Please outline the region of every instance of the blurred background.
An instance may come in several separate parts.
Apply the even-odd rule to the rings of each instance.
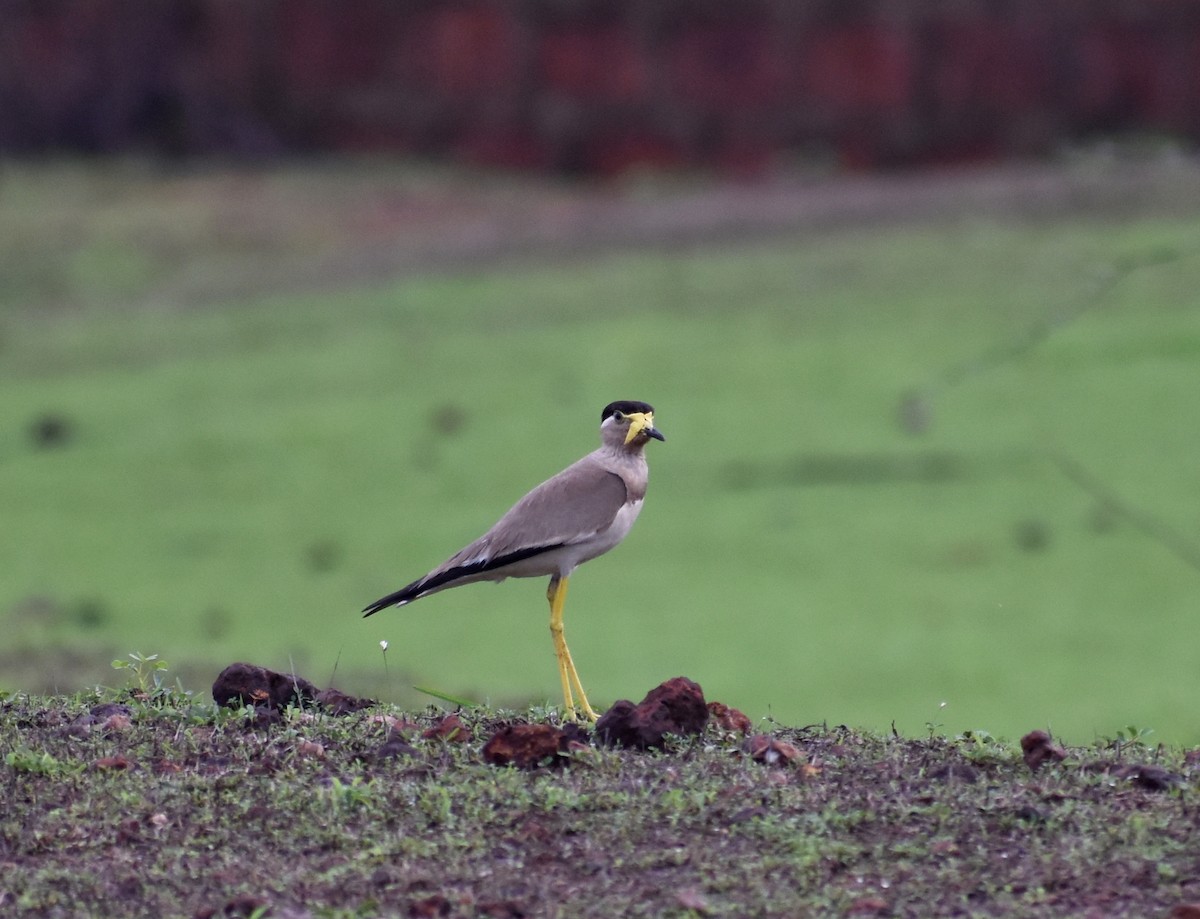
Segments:
[[[600,407],[617,398],[651,401],[668,442],[651,445],[651,494],[632,536],[574,577],[566,629],[592,703],[603,706],[682,673],[755,719],[1009,737],[1046,726],[1071,744],[1130,734],[1200,743],[1200,465],[1200,9],[1190,2],[986,2],[422,0],[418,2],[63,0],[0,5],[0,691],[68,691],[126,680],[109,662],[157,653],[200,696],[224,664],[244,659],[408,706],[430,702],[421,689],[507,706],[557,699],[543,583],[470,586],[362,621],[362,606],[422,574],[486,528],[526,490],[595,446]]]

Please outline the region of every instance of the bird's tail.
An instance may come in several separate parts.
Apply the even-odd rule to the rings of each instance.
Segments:
[[[364,608],[363,617],[368,617],[384,609],[394,606],[401,606],[413,601],[423,593],[425,588],[424,579],[420,579],[398,590],[383,597]]]
[[[401,606],[434,592],[461,584],[470,583],[486,576],[490,572],[561,547],[565,544],[557,542],[552,544],[526,547],[506,553],[494,558],[483,557],[461,564],[454,564],[454,558],[440,568],[367,606],[363,612],[364,618],[390,606]],[[470,546],[459,555],[470,551]]]

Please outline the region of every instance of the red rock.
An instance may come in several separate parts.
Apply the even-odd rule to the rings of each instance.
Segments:
[[[1059,762],[1066,758],[1066,752],[1062,747],[1054,743],[1050,735],[1046,731],[1036,730],[1022,737],[1021,744],[1026,764],[1032,771],[1036,771],[1047,762]]]
[[[500,766],[511,765],[526,769],[531,769],[541,766],[561,767],[570,761],[569,753],[582,747],[569,732],[544,724],[516,724],[501,728],[484,745],[482,755],[488,764]]]
[[[458,714],[450,714],[440,719],[436,724],[422,732],[422,739],[437,739],[449,742],[461,743],[470,741],[471,737],[470,731],[462,722]]]
[[[277,711],[293,704],[299,706],[312,702],[317,693],[316,687],[308,681],[296,675],[279,673],[260,666],[240,662],[229,665],[218,676],[212,687],[213,698],[219,706],[229,707],[254,705]]]
[[[707,704],[711,721],[722,730],[740,733],[744,735],[749,734],[752,728],[752,722],[744,713],[723,703],[714,701]]]
[[[687,736],[700,733],[707,724],[709,714],[700,685],[684,677],[677,677],[667,681],[650,691],[642,702],[636,705],[628,700],[619,700],[596,723],[596,735],[605,744],[642,749],[662,748],[668,736]]]

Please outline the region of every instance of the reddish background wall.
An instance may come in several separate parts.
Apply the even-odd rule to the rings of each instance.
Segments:
[[[856,169],[1046,152],[1064,140],[1133,130],[1200,139],[1200,4],[1190,0],[620,0],[174,0],[5,0],[0,6],[0,151],[24,153],[58,150],[264,155],[297,150],[393,149],[507,166],[608,174],[636,165],[700,165],[754,172],[785,150],[833,156]]]

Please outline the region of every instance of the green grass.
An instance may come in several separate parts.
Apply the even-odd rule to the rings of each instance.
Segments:
[[[496,727],[531,714],[486,709],[461,714],[470,738],[460,744],[421,738],[440,713],[430,710],[406,716],[407,754],[389,758],[378,754],[389,730],[379,710],[338,718],[292,709],[273,727],[175,691],[0,700],[0,901],[9,913],[36,916],[249,914],[252,909],[333,919],[358,916],[794,916],[798,915],[1147,916],[1195,899],[1194,816],[1187,805],[1197,779],[1181,751],[1131,743],[1070,748],[1066,761],[1030,774],[1016,745],[979,737],[909,739],[842,728],[801,730],[767,726],[801,753],[791,766],[762,766],[740,752],[740,738],[714,729],[651,754],[591,747],[576,750],[568,769],[523,771],[486,765],[479,750]],[[1158,791],[1141,786],[1119,769],[1152,764],[1167,772]]]
[[[926,223],[660,252],[608,253],[546,265],[513,265],[190,307],[159,304],[141,287],[137,307],[114,306],[112,290],[136,282],[127,263],[98,258],[77,268],[106,297],[38,311],[10,296],[0,312],[0,600],[8,686],[49,685],[68,690],[84,684],[116,654],[151,651],[210,675],[232,658],[299,670],[312,679],[410,702],[412,684],[506,705],[558,696],[541,582],[470,586],[361,621],[361,606],[424,572],[488,526],[517,496],[594,446],[599,408],[614,397],[650,400],[668,443],[651,445],[652,487],[641,519],[624,546],[576,573],[566,613],[568,638],[593,703],[631,696],[680,673],[751,715],[917,733],[929,722],[1012,737],[1046,724],[1077,744],[1134,723],[1171,742],[1198,742],[1193,632],[1200,572],[1188,554],[1200,541],[1196,366],[1200,352],[1200,224],[1163,218],[1073,219]],[[71,420],[76,436],[60,449],[36,450],[26,426],[47,411]],[[902,429],[899,406],[912,390],[923,392],[933,423],[919,436]],[[1111,494],[1097,496],[1064,474],[1059,456],[1079,464]],[[1004,355],[1046,323],[1052,331],[1034,347]],[[39,653],[69,649],[71,666],[42,665]],[[385,672],[378,641],[390,642]]]

